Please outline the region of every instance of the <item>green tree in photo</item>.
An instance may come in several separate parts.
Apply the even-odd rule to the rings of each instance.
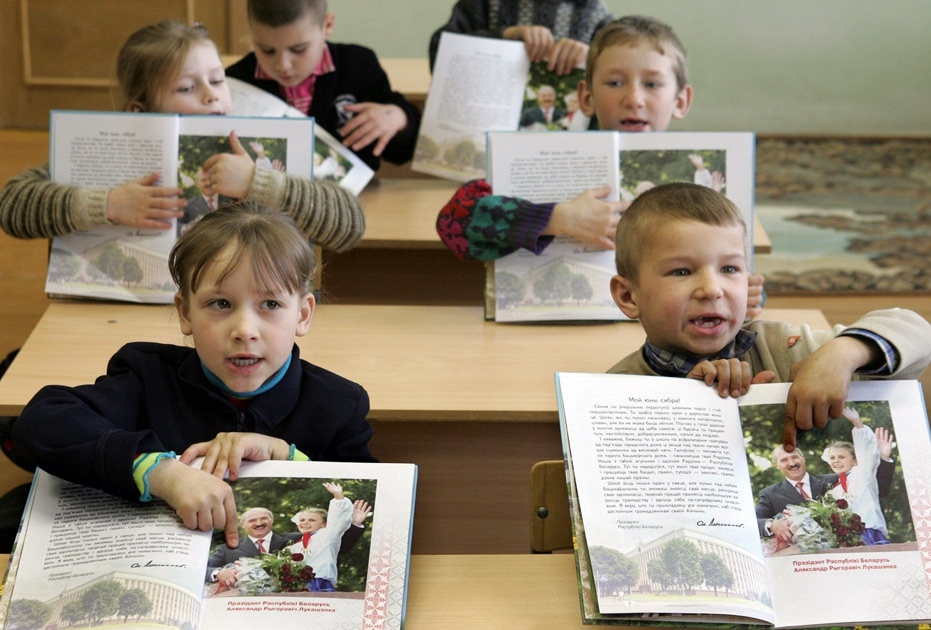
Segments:
[[[125,589],[117,580],[106,580],[94,584],[81,595],[81,603],[86,616],[92,619],[96,624],[102,619],[114,616],[118,612],[120,598]]]
[[[547,269],[542,278],[538,279],[533,286],[533,293],[536,298],[545,303],[550,302],[556,302],[568,299],[572,296],[571,280],[572,276],[571,271],[567,265],[563,263],[557,263],[552,265]]]
[[[600,546],[595,546],[590,549],[591,562],[599,577],[599,583],[604,578],[605,586],[613,591],[617,590],[629,592],[636,584],[639,579],[639,570],[636,563],[620,551]]]
[[[143,590],[137,588],[125,591],[119,598],[119,604],[118,613],[122,617],[125,624],[130,616],[134,617],[138,620],[144,615],[148,614],[152,610],[153,606],[152,602]]]
[[[7,626],[8,630],[38,630],[44,627],[52,615],[52,608],[46,604],[38,600],[32,599],[20,599],[12,602],[9,607],[7,615]]]
[[[590,300],[594,294],[594,290],[591,284],[585,276],[581,274],[576,274],[572,276],[570,284],[571,290],[571,297],[577,304],[584,301]]]
[[[701,552],[695,543],[683,538],[668,541],[664,546],[660,556],[666,568],[667,573],[671,576],[673,583],[684,591],[690,591],[693,586],[700,585],[704,578],[701,566]]]
[[[138,260],[132,256],[126,256],[123,262],[122,275],[122,282],[127,285],[138,286],[143,279],[144,276],[142,267]]]
[[[64,604],[59,615],[61,619],[70,625],[72,625],[84,619],[85,615],[81,601],[74,600]]]
[[[735,584],[734,576],[732,572],[720,557],[713,553],[709,553],[702,556],[700,562],[704,578],[704,583],[708,586],[713,588],[716,596],[719,588],[729,589]]]
[[[105,247],[95,261],[95,265],[110,282],[117,283],[121,281],[123,277],[123,265],[125,256],[122,250],[117,246],[112,244]]]
[[[509,272],[496,273],[495,282],[495,293],[497,303],[504,308],[508,308],[514,305],[519,304],[523,301],[526,294],[526,283],[521,278],[514,274]]]

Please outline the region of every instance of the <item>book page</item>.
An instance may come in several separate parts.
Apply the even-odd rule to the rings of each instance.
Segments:
[[[524,92],[530,65],[523,42],[456,34],[444,32],[441,37],[429,93],[426,101],[414,158],[413,170],[459,181],[466,181],[484,176],[485,131],[493,130],[516,130],[519,124]]]
[[[694,380],[672,379],[623,375],[558,373],[557,380],[560,419],[574,480],[600,614],[734,615],[772,622],[765,572],[752,504],[743,438],[734,399],[721,399],[714,390]],[[709,593],[708,582],[717,583],[716,593]],[[704,596],[695,596],[700,587]]]
[[[345,146],[319,125],[314,125],[314,179],[330,179],[338,182],[340,186],[358,195],[374,176],[374,171],[352,151]],[[231,77],[226,77],[231,93],[234,112],[239,116],[266,117],[283,117],[306,118],[306,114],[295,108],[283,100],[255,86]]]
[[[239,572],[236,587],[226,589],[211,581],[205,582],[204,630],[254,630],[258,628],[315,628],[321,630],[368,627],[367,621],[377,619],[382,630],[400,630],[404,619],[417,472],[414,464],[375,464],[332,462],[269,462],[245,463],[237,480],[231,484],[238,505],[266,508],[274,514],[273,532],[289,540],[279,549],[272,549],[260,559],[249,557],[234,560]],[[336,574],[329,574],[317,560],[326,560],[316,546],[325,544],[317,537],[341,535],[352,526],[340,517],[323,482],[339,484],[349,503],[364,499],[373,513],[363,521],[361,538],[348,550],[339,549]],[[326,528],[313,533],[305,548],[297,524],[299,512],[312,508],[329,509]],[[307,580],[288,580],[305,566],[311,566],[317,577],[330,579],[334,592],[307,592]],[[227,548],[221,537],[214,535],[208,567],[220,564]],[[332,538],[340,548],[339,538]]]
[[[19,602],[34,601],[31,605],[47,612],[50,621],[61,627],[81,621],[97,627],[117,617],[151,617],[154,610],[161,619],[173,619],[194,629],[199,622],[204,568],[211,534],[187,530],[167,503],[157,500],[146,506],[133,505],[102,491],[69,483],[38,470],[35,479],[25,527],[17,542],[18,563],[4,589],[11,590],[7,624],[11,621]],[[133,604],[125,603],[128,596]]]
[[[50,168],[53,181],[76,186],[109,188],[152,173],[160,173],[159,185],[177,187],[178,119],[177,115],[92,112],[52,111],[50,126]],[[136,302],[171,303],[175,289],[167,269],[167,255],[175,239],[175,223],[172,219],[165,229],[140,229],[117,225],[107,225],[58,237],[53,240],[45,289],[46,293]]]
[[[568,236],[557,237],[540,255],[522,249],[494,261],[494,319],[500,322],[574,320],[626,320],[626,316],[617,308],[609,291],[610,278],[614,275],[614,251],[594,248]],[[606,200],[619,200],[618,159],[618,133],[593,131],[580,133],[488,132],[488,179],[496,195],[512,196],[539,203],[569,201],[585,191],[606,186],[612,187]]]
[[[803,500],[785,474],[774,465],[770,452],[780,441],[788,384],[755,385],[739,400],[754,498],[759,517],[786,519],[792,538],[788,545],[762,534],[777,626],[927,622],[931,615],[931,522],[928,518],[931,494],[931,444],[923,395],[918,381],[865,381],[851,383],[847,405],[863,422],[865,434],[854,435],[854,424],[844,417],[829,421],[826,427],[800,433],[797,442],[809,480],[810,501]],[[830,445],[839,441],[853,444],[856,455],[846,491],[839,487],[838,475],[823,458]],[[893,438],[889,459],[893,472],[891,485],[880,483],[878,440],[869,439],[879,428]],[[849,532],[853,512],[867,527],[884,529],[888,544],[865,544],[861,532]],[[879,512],[860,494],[877,492]],[[836,498],[848,502],[844,510]]]

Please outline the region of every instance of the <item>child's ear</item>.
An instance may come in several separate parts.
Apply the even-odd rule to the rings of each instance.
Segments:
[[[616,275],[611,278],[610,288],[613,299],[622,312],[630,319],[639,319],[639,307],[637,301],[637,290],[636,285],[626,278]]]
[[[147,110],[137,101],[133,101],[125,105],[125,111],[133,113],[143,113]]]
[[[300,310],[296,330],[296,336],[305,336],[309,331],[313,313],[315,306],[315,299],[313,294],[308,294],[301,298]]]
[[[679,93],[676,98],[675,107],[673,111],[672,117],[676,119],[684,118],[688,112],[691,105],[693,94],[692,88],[690,85],[686,85]]]
[[[184,299],[180,292],[174,294],[174,304],[178,314],[181,331],[183,335],[188,336],[192,334],[192,329],[188,302]]]
[[[584,115],[590,118],[594,116],[594,100],[590,89],[586,81],[583,80],[578,83],[577,92],[578,100],[580,109]]]
[[[327,13],[324,18],[323,24],[323,28],[325,39],[329,39],[333,31],[335,22],[335,17],[334,13]]]

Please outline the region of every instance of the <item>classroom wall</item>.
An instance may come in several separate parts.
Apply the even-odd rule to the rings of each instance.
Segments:
[[[697,95],[688,118],[674,124],[669,130],[742,130],[778,134],[877,135],[929,135],[931,128],[931,3],[926,0],[656,0],[605,0],[615,15],[636,14],[653,15],[673,25],[691,55],[691,78]],[[330,9],[337,15],[333,41],[355,41],[372,47],[381,57],[426,57],[430,33],[446,21],[454,0],[329,0]]]

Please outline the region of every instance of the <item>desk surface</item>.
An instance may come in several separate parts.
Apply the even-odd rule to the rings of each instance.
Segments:
[[[359,197],[366,215],[366,232],[358,247],[403,248],[428,249],[444,247],[435,230],[436,217],[441,208],[450,200],[460,183],[447,180],[431,178],[375,178],[362,192]],[[753,236],[754,251],[759,254],[771,252],[772,244],[758,218],[755,218]]]
[[[602,372],[643,343],[644,334],[638,322],[579,324],[503,324],[484,321],[481,307],[352,305],[324,304],[317,306],[310,334],[298,340],[304,358],[364,385],[371,397],[371,420],[557,421],[557,409],[553,376],[554,371]],[[0,415],[16,415],[44,384],[75,385],[89,383],[105,371],[107,361],[124,343],[140,340],[184,344],[173,307],[69,301],[53,301],[0,383]],[[769,310],[763,317],[827,328],[829,323],[818,310]]]

